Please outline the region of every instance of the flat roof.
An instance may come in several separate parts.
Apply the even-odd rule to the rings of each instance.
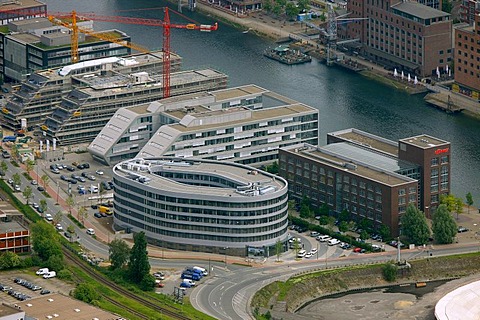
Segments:
[[[244,194],[238,193],[236,188],[230,187],[220,187],[200,186],[177,182],[170,178],[166,178],[154,173],[159,171],[199,174],[204,174],[210,176],[217,176],[236,183],[241,186],[253,185],[257,183],[263,187],[272,186],[277,191],[287,187],[287,183],[284,179],[254,168],[227,161],[218,161],[198,159],[182,159],[170,157],[138,159],[128,160],[118,164],[114,168],[114,174],[127,178],[131,178],[135,176],[141,176],[150,179],[147,186],[160,189],[165,189],[172,192],[192,194],[193,195],[201,193],[203,196],[215,196],[235,198],[249,196]],[[147,170],[141,171],[127,168],[129,164],[141,166]],[[145,185],[142,182],[134,181],[140,185]]]
[[[45,17],[34,17],[36,18],[24,19],[22,20],[10,21],[9,24],[20,26],[23,25],[27,25],[42,22],[51,22]],[[4,7],[0,5],[0,9]],[[53,26],[53,23],[50,24]]]
[[[252,84],[248,85],[215,91],[211,93],[215,97],[217,101],[234,99],[234,98],[238,97],[242,97],[246,95],[253,95],[251,94],[259,95],[268,92],[268,90]]]
[[[451,144],[448,142],[440,139],[424,134],[416,136],[402,139],[398,141],[408,144],[414,145],[418,147],[420,147],[424,149],[428,149],[434,147],[443,146],[441,145]]]
[[[28,229],[20,225],[18,222],[14,221],[2,221],[5,219],[1,219],[3,220],[0,220],[0,234],[3,234],[9,232],[13,232],[24,231],[28,230]]]
[[[383,152],[397,156],[398,156],[398,143],[357,129],[352,128],[345,130],[329,133],[327,134],[329,135],[341,138],[341,139],[367,147],[382,151]]]
[[[279,117],[293,115],[300,113],[309,112],[309,111],[318,112],[318,109],[299,103],[292,105],[288,105],[255,110],[250,113],[251,117],[248,119],[242,118],[237,120],[221,122],[222,123],[208,124],[204,125],[187,127],[179,123],[171,124],[170,127],[183,133],[191,131],[205,130],[211,128],[217,128],[221,126],[232,126],[238,124],[244,125],[253,122],[257,123],[266,120]],[[246,112],[244,106],[239,108],[229,108],[228,112],[232,113],[239,112]],[[201,116],[205,117],[218,115],[219,113],[208,112]],[[193,117],[200,117],[196,114],[193,114]],[[223,111],[224,114],[227,111]]]
[[[16,305],[20,307],[28,316],[38,319],[50,319],[49,316],[56,320],[93,320],[91,319],[105,320],[120,319],[121,317],[108,312],[78,300],[59,294],[49,294],[51,295],[44,296],[21,302],[16,302]]]
[[[340,171],[348,172],[355,175],[373,180],[388,186],[395,186],[407,183],[415,182],[416,180],[379,168],[377,168],[353,161],[350,161],[332,152],[333,150],[326,149],[323,147],[318,147],[305,144],[297,145],[287,147],[281,149],[287,151],[326,165],[335,168]],[[334,146],[334,144],[329,145],[330,146]]]
[[[14,2],[12,1],[7,4],[2,4],[0,1],[0,9],[3,11],[7,10],[11,10],[22,9],[37,6],[41,6],[46,4],[36,0],[21,0],[23,1]]]
[[[473,320],[480,319],[480,305],[478,302],[480,299],[480,281],[476,281],[458,288],[450,292],[439,300],[435,306],[435,311],[434,313],[437,320]]]
[[[12,34],[7,36],[18,40],[19,40],[23,42],[31,44],[32,43],[36,43],[40,42],[40,37],[33,34],[27,33],[19,33],[17,34]]]
[[[2,317],[16,314],[24,311],[19,310],[2,303],[0,306],[0,317]]]
[[[391,6],[393,10],[394,9],[416,17],[423,19],[430,19],[434,18],[450,16],[450,14],[416,2],[401,2]]]

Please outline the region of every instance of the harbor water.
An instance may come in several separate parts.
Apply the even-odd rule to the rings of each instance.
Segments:
[[[312,106],[320,110],[320,144],[325,144],[327,132],[353,127],[393,140],[424,133],[452,142],[452,193],[464,200],[466,193],[471,192],[475,202],[474,206],[480,206],[480,171],[477,167],[480,163],[480,122],[462,114],[450,115],[426,105],[421,96],[411,96],[378,83],[366,79],[360,75],[325,66],[314,59],[311,63],[289,66],[264,57],[263,53],[266,48],[276,46],[271,41],[258,37],[251,32],[245,33],[221,22],[218,31],[210,33],[189,30],[171,29],[171,50],[183,57],[183,69],[210,67],[225,73],[229,76],[229,86],[234,86],[253,83]],[[151,0],[96,0],[46,0],[49,11],[67,12],[74,9],[78,12],[94,12],[98,14],[163,19],[163,13],[160,7],[165,6],[167,2]],[[159,50],[162,46],[162,28],[148,26],[95,22],[95,28],[99,30],[116,28],[124,31],[132,38],[132,42]],[[183,14],[203,24],[208,24],[216,22],[212,17],[190,12],[184,7]],[[172,23],[187,23],[187,20],[170,13]],[[170,5],[174,10],[178,6]],[[148,9],[133,11],[131,9]]]

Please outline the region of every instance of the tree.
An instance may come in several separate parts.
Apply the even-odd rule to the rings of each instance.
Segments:
[[[43,221],[39,221],[31,225],[32,243],[32,247],[34,251],[43,261],[47,261],[51,257],[56,255],[64,257],[63,256],[59,241],[56,240],[57,235],[54,229],[49,225]]]
[[[336,217],[330,216],[328,217],[327,218],[327,228],[331,231],[333,231],[333,228],[335,224],[336,219],[334,218]]]
[[[70,216],[72,213],[72,209],[75,204],[75,201],[72,195],[69,195],[65,201],[68,208],[69,214]]]
[[[152,291],[155,286],[156,282],[156,280],[154,276],[150,274],[145,274],[140,283],[140,288],[145,291]]]
[[[129,255],[130,253],[130,249],[127,243],[121,239],[115,239],[109,243],[109,258],[111,262],[111,267],[113,270],[121,268],[128,262]]]
[[[20,186],[21,184],[21,177],[19,173],[14,173],[16,174],[13,174],[12,178],[14,185],[16,185]]]
[[[45,174],[41,176],[41,179],[43,183],[44,188],[47,189],[49,181],[49,178],[47,174]]]
[[[371,220],[364,218],[363,219],[362,218],[358,224],[358,225],[361,229],[369,231],[373,228],[372,227],[373,224]]]
[[[53,217],[53,222],[55,225],[61,222],[61,221],[63,217],[63,213],[60,209]]]
[[[30,186],[26,186],[22,194],[23,194],[23,195],[27,201],[27,206],[29,203],[29,199],[32,198],[33,195],[33,191],[31,187]]]
[[[273,6],[272,13],[276,15],[277,16],[279,16],[280,15],[282,11],[282,7],[279,3],[275,3]]]
[[[47,210],[48,206],[47,201],[45,199],[41,199],[39,203],[39,206],[44,213]]]
[[[447,13],[451,13],[453,8],[453,4],[451,0],[443,0],[442,3],[442,11]]]
[[[296,5],[292,2],[288,2],[286,5],[285,9],[285,13],[286,15],[289,20],[292,19],[298,15],[300,11]]]
[[[267,12],[271,12],[273,7],[272,1],[270,0],[265,0],[263,4],[263,9]]]
[[[321,205],[318,210],[318,215],[323,216],[328,216],[329,214],[329,210],[330,212],[328,205],[324,203],[324,204]]]
[[[50,269],[51,270],[55,270],[58,272],[63,269],[64,269],[65,265],[64,264],[63,253],[59,254],[54,254],[49,257],[44,263],[44,266]]]
[[[277,260],[278,263],[280,260],[280,258],[282,251],[283,246],[281,241],[278,239],[276,243],[275,248]]]
[[[27,174],[30,176],[30,172],[33,170],[35,163],[33,160],[28,159],[25,164]]]
[[[100,294],[95,288],[93,285],[86,283],[81,283],[75,288],[74,293],[74,297],[77,299],[87,303],[92,303],[92,302],[100,299]]]
[[[2,173],[2,178],[4,177],[8,169],[8,164],[4,161],[2,160],[0,164],[0,168]]]
[[[387,263],[382,267],[382,271],[383,277],[386,281],[391,282],[395,281],[397,276],[397,267],[395,264],[391,263]]]
[[[18,267],[22,265],[22,261],[18,255],[14,253],[9,251],[5,251],[4,253],[0,255],[0,270],[5,270],[14,268]]]
[[[282,7],[282,8],[286,6],[287,2],[287,0],[275,0],[276,3]]]
[[[391,234],[390,229],[387,225],[383,224],[379,227],[378,232],[378,233],[382,238],[385,241],[390,238],[391,238]]]
[[[441,204],[434,213],[432,221],[432,228],[435,240],[441,244],[448,244],[453,242],[457,233],[457,226],[453,218],[447,208],[446,204]]]
[[[295,253],[295,257],[297,257],[298,253],[301,248],[301,245],[297,238],[294,238],[293,241],[293,249]]]
[[[146,249],[147,245],[146,237],[144,232],[141,232],[134,235],[134,244],[130,253],[130,258],[128,266],[129,270],[130,278],[133,282],[138,283],[144,278],[144,276],[150,272],[150,266]]]
[[[76,234],[75,229],[73,225],[74,224],[70,224],[67,228],[67,232],[71,235],[70,240],[73,241],[73,235],[75,235]]]
[[[366,240],[370,237],[369,233],[365,230],[362,230],[360,234],[360,239],[362,240]]]
[[[309,0],[298,0],[297,3],[299,11],[303,13],[304,12],[308,11],[310,9]]]
[[[78,218],[82,223],[83,224],[85,219],[88,217],[88,211],[84,206],[80,206],[77,212]]]
[[[470,208],[474,203],[472,195],[469,191],[466,195],[466,202],[468,206],[468,213],[469,215]]]
[[[308,219],[312,217],[313,215],[309,207],[303,204],[302,205],[300,211],[300,217],[304,219]]]
[[[410,204],[401,219],[403,234],[409,238],[411,242],[419,245],[427,243],[430,236],[430,230],[425,216],[423,212],[418,209],[412,204]]]
[[[265,171],[266,171],[272,174],[278,174],[279,170],[279,166],[277,161],[276,161],[271,164],[265,167]]]
[[[339,221],[343,221],[348,222],[350,219],[350,213],[345,209],[343,209],[340,213],[338,219]]]
[[[345,232],[349,230],[348,222],[344,221],[342,221],[340,222],[338,227],[340,232]]]

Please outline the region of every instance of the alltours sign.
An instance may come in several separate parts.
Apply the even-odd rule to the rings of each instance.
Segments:
[[[434,151],[436,152],[433,152],[437,155],[441,154],[446,153],[449,151],[449,148],[446,148],[442,149],[438,149]]]

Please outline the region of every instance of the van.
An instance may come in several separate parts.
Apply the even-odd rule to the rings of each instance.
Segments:
[[[322,236],[318,236],[316,239],[321,242],[325,242],[331,239],[331,237],[327,235],[320,235]]]
[[[207,276],[208,275],[208,271],[204,268],[196,266],[194,266],[193,269],[196,270],[200,271],[204,276]]]
[[[192,268],[193,267],[187,267],[184,271],[184,272],[196,274],[200,276],[201,277],[203,277],[203,273],[200,270]]]
[[[328,241],[328,245],[331,246],[339,244],[341,242],[337,239],[333,238],[329,240]]]
[[[307,252],[305,251],[307,250],[302,250],[304,249],[300,250],[297,254],[297,257],[300,258],[306,257],[305,256]]]
[[[187,283],[188,283],[192,286],[195,286],[196,284],[193,280],[189,279],[183,279],[182,282]]]
[[[181,276],[181,279],[189,279],[197,281],[199,281],[201,278],[199,274],[191,273],[187,272],[183,272]]]
[[[51,278],[56,277],[56,273],[55,271],[51,271],[43,275],[44,280],[45,279],[47,279]]]
[[[98,193],[99,190],[97,186],[93,185],[91,185],[89,190],[90,190],[91,193]]]
[[[98,207],[99,213],[103,213],[108,215],[112,215],[113,213],[113,211],[108,207],[104,206],[100,206]]]
[[[47,268],[42,268],[36,271],[37,276],[38,275],[43,275],[49,273],[49,269]]]

